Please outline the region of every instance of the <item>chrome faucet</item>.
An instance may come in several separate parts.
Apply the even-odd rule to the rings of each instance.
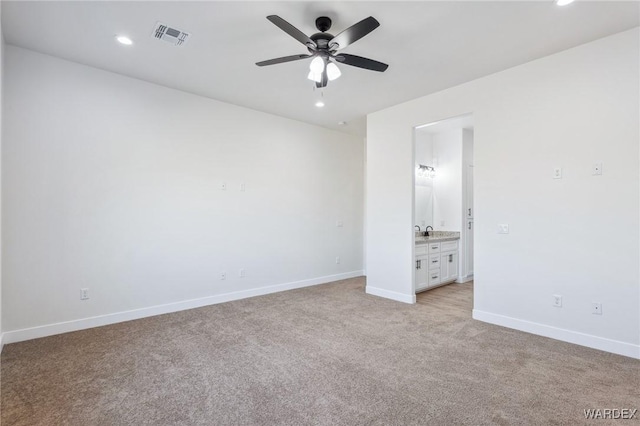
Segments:
[[[432,231],[434,230],[432,226],[427,226],[425,229],[425,236],[429,236],[429,229],[430,227]]]
[[[415,225],[414,228],[417,227],[418,228],[418,232],[421,232],[421,229],[419,225]]]

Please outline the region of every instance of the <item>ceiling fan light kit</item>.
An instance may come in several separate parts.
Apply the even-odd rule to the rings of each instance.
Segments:
[[[315,73],[312,71],[310,71],[307,77],[308,79],[319,83],[320,82],[322,81],[322,74],[320,73]]]
[[[318,56],[313,59],[310,64],[310,70],[315,73],[321,73],[323,72],[325,67],[323,58],[322,58]]]
[[[341,72],[335,63],[331,62],[327,65],[326,69],[327,75],[329,81],[333,81],[341,76]]]
[[[310,64],[310,71],[307,78],[315,82],[317,88],[325,88],[329,82],[339,78],[342,74],[335,62],[373,71],[383,72],[388,68],[387,64],[363,57],[338,52],[371,32],[381,24],[373,17],[366,18],[343,31],[335,37],[327,31],[331,28],[332,22],[330,18],[325,16],[319,17],[315,20],[316,28],[321,32],[308,36],[283,19],[276,15],[269,15],[267,19],[308,48],[309,54],[292,55],[259,62],[255,65],[265,66],[305,59],[313,58]]]

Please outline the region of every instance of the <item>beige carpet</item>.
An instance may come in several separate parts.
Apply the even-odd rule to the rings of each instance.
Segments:
[[[584,408],[640,408],[640,361],[477,322],[471,319],[472,284],[451,285],[420,294],[416,305],[407,305],[364,294],[364,278],[360,278],[223,304],[5,346],[1,360],[1,425],[167,425],[171,424],[244,425],[318,425],[497,424],[607,424],[601,420],[584,420]],[[616,424],[638,424],[639,413],[634,420]]]

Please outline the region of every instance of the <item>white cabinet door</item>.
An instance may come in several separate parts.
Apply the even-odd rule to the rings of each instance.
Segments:
[[[426,255],[420,255],[415,257],[414,267],[415,275],[415,290],[418,291],[425,289],[429,286],[428,277],[428,272],[429,266],[428,264],[429,260],[429,256],[425,254]]]
[[[453,281],[458,278],[459,273],[458,270],[458,251],[452,252],[446,252],[441,254],[440,270],[441,274],[440,281],[445,282]]]

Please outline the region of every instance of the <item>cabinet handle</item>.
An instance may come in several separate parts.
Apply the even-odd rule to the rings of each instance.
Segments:
[[[468,229],[471,230],[471,222],[469,222],[468,225]]]
[[[452,262],[453,255],[451,253],[449,256],[449,263],[453,263]]]
[[[438,262],[437,258],[436,260],[433,260],[432,263],[437,263]]]
[[[471,216],[471,208],[469,208],[468,211],[468,216]]]
[[[416,260],[416,270],[420,269],[419,266],[419,260]]]
[[[420,270],[421,268],[421,260],[418,260],[418,264]]]
[[[436,275],[431,277],[432,279],[436,279],[439,277]]]

